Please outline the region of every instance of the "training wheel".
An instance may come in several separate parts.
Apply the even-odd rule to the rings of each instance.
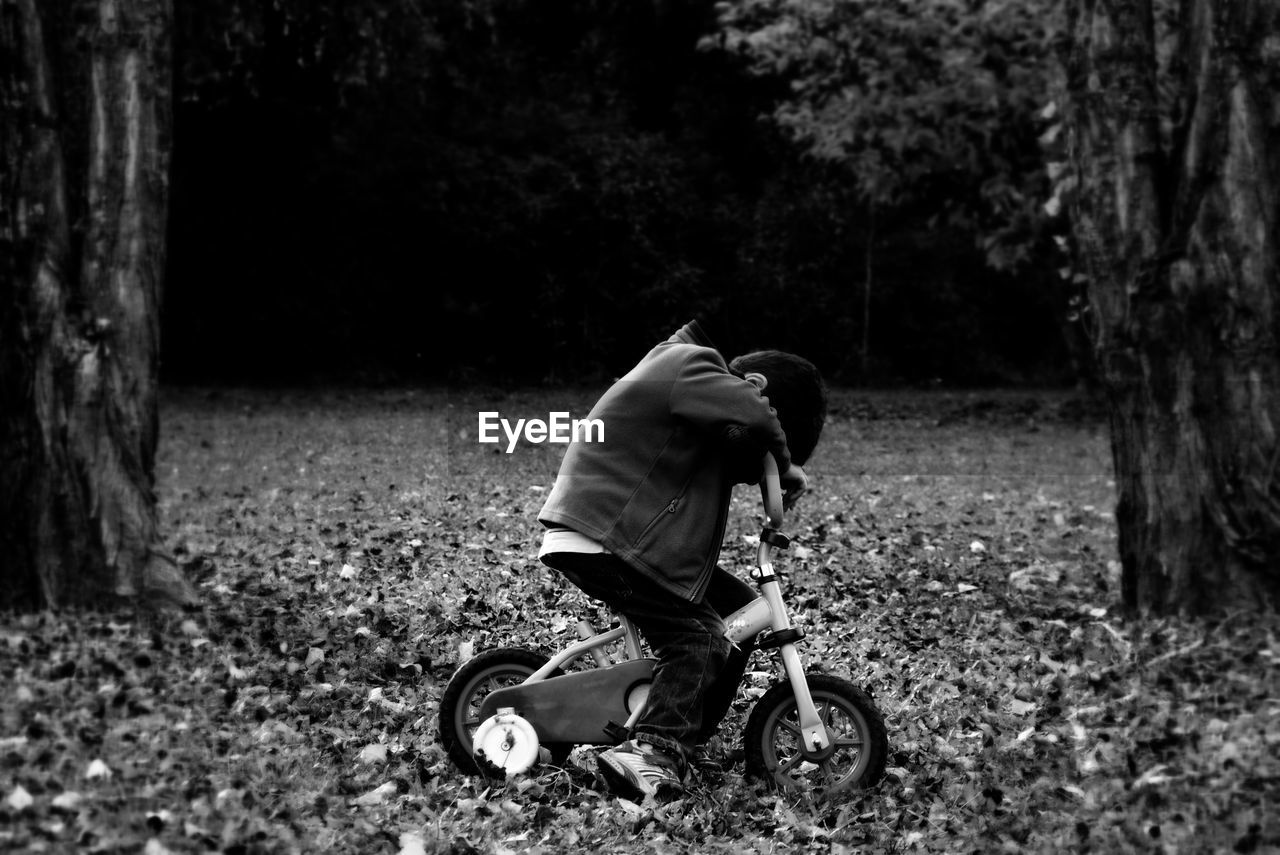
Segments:
[[[507,774],[523,773],[534,766],[539,756],[539,741],[532,724],[509,708],[503,708],[480,724],[473,737],[474,754],[477,762],[483,768],[487,766],[501,770]]]

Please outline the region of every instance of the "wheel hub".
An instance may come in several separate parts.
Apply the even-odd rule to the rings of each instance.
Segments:
[[[830,728],[825,728],[827,737],[827,746],[824,748],[811,748],[806,745],[802,745],[800,752],[803,758],[807,761],[815,763],[822,763],[834,755],[837,749],[836,742],[836,734],[833,733]]]
[[[517,714],[511,708],[503,708],[495,715],[484,721],[476,731],[473,744],[476,758],[508,774],[519,774],[534,766],[538,758],[539,741],[536,732],[530,722]]]

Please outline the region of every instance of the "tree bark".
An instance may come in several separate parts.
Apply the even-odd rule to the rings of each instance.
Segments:
[[[0,0],[2,114],[0,118],[0,273],[0,545],[0,605],[26,607],[108,604],[123,599],[159,604],[194,604],[194,593],[161,545],[153,483],[158,421],[159,318],[165,242],[170,114],[170,0]],[[87,59],[69,49],[78,41],[88,44]]]
[[[868,204],[868,219],[866,243],[864,254],[864,287],[862,311],[863,333],[861,345],[861,368],[864,381],[870,378],[871,370],[870,336],[871,332],[871,304],[874,281],[874,247],[876,236],[876,206],[873,202]]]
[[[1066,58],[1069,144],[1078,187],[1072,211],[1083,265],[1089,278],[1095,354],[1110,404],[1123,601],[1142,613],[1192,613],[1280,606],[1280,352],[1277,348],[1280,238],[1280,8],[1271,0],[1182,0],[1176,30],[1158,44],[1174,48],[1164,69],[1157,60],[1158,35],[1151,0],[1070,0]]]

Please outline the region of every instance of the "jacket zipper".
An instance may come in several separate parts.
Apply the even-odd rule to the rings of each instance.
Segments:
[[[674,514],[676,510],[681,497],[678,496],[670,501],[664,510],[657,515],[645,528],[641,533],[636,540],[637,545],[644,540],[658,523],[663,518],[664,514]]]

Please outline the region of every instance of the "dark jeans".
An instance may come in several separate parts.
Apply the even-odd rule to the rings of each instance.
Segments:
[[[611,554],[552,553],[542,559],[586,593],[632,620],[658,660],[647,704],[631,735],[676,755],[685,764],[691,759],[695,745],[711,737],[730,707],[742,679],[751,647],[737,648],[724,637],[724,618],[759,596],[754,588],[717,566],[703,601],[696,604],[670,593]]]

